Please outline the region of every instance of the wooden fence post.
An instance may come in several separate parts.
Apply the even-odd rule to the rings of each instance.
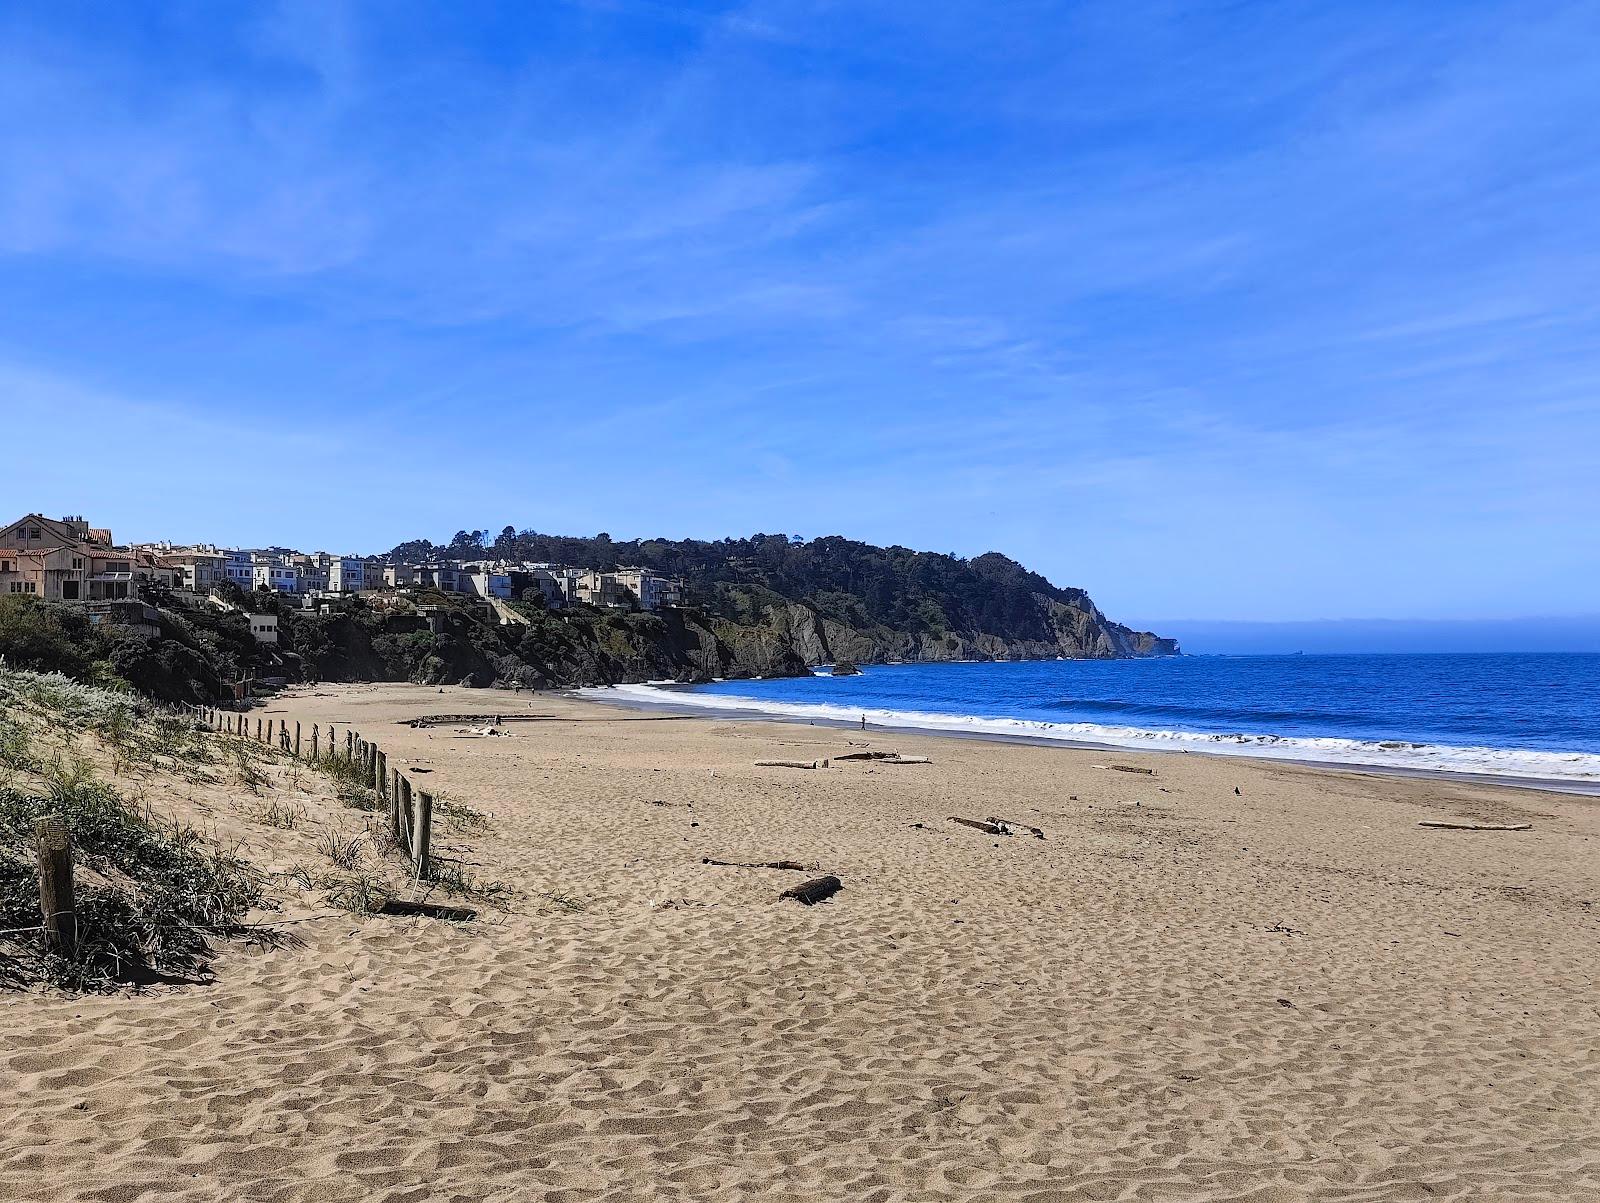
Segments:
[[[75,954],[77,930],[70,831],[63,817],[52,815],[37,819],[35,824],[41,912],[43,918],[44,944],[47,951],[69,958]]]
[[[354,736],[352,731],[347,730],[346,734],[345,749],[345,756],[346,760],[353,760],[353,740]]]
[[[295,725],[293,752],[295,759],[300,759],[301,755],[301,724],[297,721]]]
[[[391,821],[397,833],[397,839],[402,816],[411,812],[413,801],[412,787],[408,779],[402,776],[399,780],[399,787],[395,798],[391,804]]]
[[[256,725],[255,737],[258,742],[262,741],[263,735],[263,727],[261,718],[257,718]]]
[[[433,797],[427,792],[417,791],[413,814],[411,847],[416,866],[416,877],[422,880],[431,880],[431,867],[429,859]]]
[[[311,749],[311,761],[316,762],[319,758],[320,730],[320,724],[314,724],[313,727]]]
[[[378,794],[380,798],[388,798],[388,783],[386,767],[386,755],[374,745],[373,752],[372,777],[371,782],[372,787]]]

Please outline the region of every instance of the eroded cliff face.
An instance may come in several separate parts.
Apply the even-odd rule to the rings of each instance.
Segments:
[[[281,628],[284,650],[300,657],[311,675],[333,680],[391,680],[532,688],[602,685],[659,680],[698,682],[714,679],[804,675],[810,665],[846,661],[862,664],[1000,659],[1108,658],[1176,654],[1176,644],[1108,621],[1087,599],[1070,603],[1039,595],[1050,638],[1020,640],[973,632],[905,632],[882,626],[856,627],[827,618],[805,603],[769,605],[755,621],[741,623],[679,610],[656,615],[578,610],[558,613],[530,612],[528,624],[501,624],[466,605],[448,607],[440,630],[433,630],[419,614],[362,612],[328,617],[289,615]]]
[[[790,664],[813,665],[843,661],[870,664],[894,661],[929,662],[999,659],[1104,659],[1179,655],[1177,642],[1108,621],[1086,598],[1082,605],[1071,605],[1040,594],[1036,599],[1046,613],[1053,638],[1029,640],[1004,638],[981,632],[922,633],[897,631],[884,627],[854,628],[823,616],[809,606],[797,603],[768,608],[760,625],[743,625],[714,620],[712,626],[719,639],[733,650],[736,673],[772,676],[787,670]]]

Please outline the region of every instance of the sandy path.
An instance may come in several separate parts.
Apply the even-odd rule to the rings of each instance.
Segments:
[[[0,1197],[17,1199],[576,1200],[811,1198],[881,1200],[1479,1200],[1600,1198],[1600,806],[1583,798],[1185,757],[1097,753],[749,722],[663,721],[548,697],[363,685],[305,691],[272,704],[293,719],[355,726],[447,794],[493,813],[487,834],[441,833],[446,852],[518,891],[513,913],[467,926],[293,910],[304,948],[226,953],[214,987],[109,998],[0,998],[7,1089],[0,1097]],[[490,740],[393,725],[415,713],[501,710],[564,716]],[[702,859],[812,861],[844,878],[846,891],[815,909],[775,900],[800,873],[702,866]],[[933,757],[931,766],[848,765],[815,772],[753,768],[754,759],[827,757],[859,739]],[[1005,816],[1043,827],[1049,838],[994,839],[945,821],[949,814]],[[1419,830],[1420,818],[1532,821],[1532,832],[1483,834]],[[1111,762],[1155,767],[1154,778],[1106,770]]]

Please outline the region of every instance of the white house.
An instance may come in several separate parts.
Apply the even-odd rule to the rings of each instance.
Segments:
[[[246,613],[246,617],[249,622],[252,635],[260,643],[276,645],[279,641],[278,634],[278,617],[274,614],[258,614]]]
[[[336,592],[359,592],[366,588],[364,561],[360,557],[331,555],[328,559],[328,590]]]
[[[281,564],[260,563],[253,565],[252,587],[258,589],[268,589],[275,592],[292,594],[299,592],[299,576],[294,568]]]

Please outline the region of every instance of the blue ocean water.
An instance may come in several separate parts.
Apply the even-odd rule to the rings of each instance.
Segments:
[[[1405,768],[1600,781],[1600,655],[1594,654],[1361,655],[1198,656],[1147,660],[916,664],[867,667],[860,676],[720,682],[680,692],[623,686],[638,699],[769,713],[786,717],[856,721],[864,714],[872,724],[1141,747],[1156,747]]]

